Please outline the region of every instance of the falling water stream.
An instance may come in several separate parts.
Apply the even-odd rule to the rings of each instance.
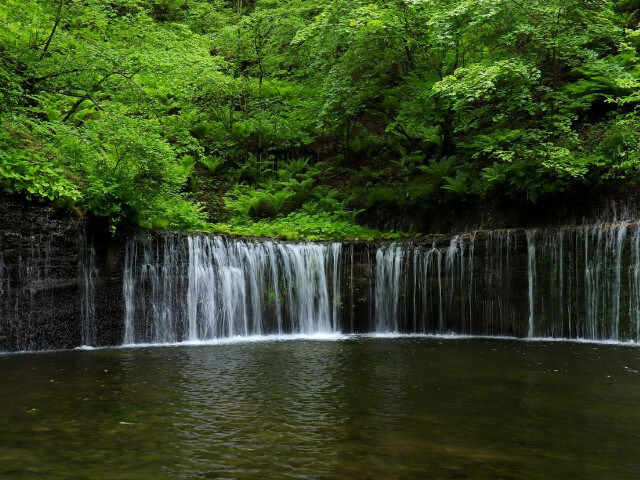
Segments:
[[[165,343],[235,337],[290,333],[305,334],[334,333],[339,331],[340,275],[341,244],[297,244],[268,241],[246,242],[206,236],[190,236],[186,238],[179,236],[166,236],[160,241],[134,239],[127,242],[123,287],[125,311],[125,344],[142,343]]]

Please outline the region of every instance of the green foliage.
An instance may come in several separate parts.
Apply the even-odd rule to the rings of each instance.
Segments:
[[[22,193],[28,200],[35,199],[45,199],[62,204],[66,204],[78,201],[82,196],[76,185],[65,176],[65,171],[43,158],[36,152],[25,149],[11,150],[0,150],[0,185],[6,193]]]
[[[351,236],[357,211],[377,205],[404,208],[483,198],[505,198],[531,202],[581,188],[617,189],[634,182],[638,171],[638,109],[640,105],[640,21],[637,1],[532,0],[528,2],[473,0],[321,0],[317,1],[127,0],[100,1],[36,0],[5,0],[0,7],[0,117],[0,180],[3,190],[72,206],[116,225],[124,221],[155,228],[209,229],[207,221],[227,219],[236,231],[288,232],[286,236]],[[313,232],[306,230],[305,221],[315,225]],[[332,230],[324,223],[342,225]]]
[[[4,122],[0,123],[2,129],[0,133],[0,186],[7,194],[18,193],[23,195],[29,200],[35,199],[52,201],[61,206],[69,206],[83,198],[78,186],[71,179],[67,171],[54,162],[48,159],[46,150],[34,141],[29,124],[21,123],[19,118],[12,121],[8,118],[4,118]]]
[[[363,227],[354,223],[351,216],[344,217],[342,213],[332,213],[321,211],[312,214],[303,211],[299,211],[285,216],[279,216],[269,221],[250,222],[239,217],[234,218],[229,224],[223,224],[213,225],[213,232],[235,235],[250,236],[263,236],[276,237],[288,240],[343,240],[347,239],[370,240],[377,238],[385,238],[389,239],[400,238],[407,235],[398,233],[384,233],[380,231]]]
[[[175,27],[163,32],[145,16],[145,4],[135,1],[106,4],[102,2],[77,3],[60,0],[56,2],[31,1],[24,5],[11,1],[0,7],[0,17],[7,20],[1,39],[0,81],[5,77],[6,66],[24,64],[21,77],[10,76],[13,82],[3,82],[1,103],[11,109],[13,136],[6,134],[0,139],[2,146],[2,182],[5,190],[82,208],[90,215],[107,219],[113,227],[124,220],[146,227],[201,229],[206,227],[201,207],[185,197],[181,190],[193,172],[194,156],[201,154],[201,148],[174,120],[160,118],[162,107],[167,105],[164,115],[172,115],[182,86],[179,82],[166,87],[163,78],[167,66],[159,44],[177,44],[185,34],[178,36]],[[122,35],[113,33],[113,27],[121,29]]]
[[[239,184],[229,191],[226,197],[227,208],[237,215],[255,219],[262,218],[273,218],[282,213],[289,213],[294,209],[313,199],[326,200],[336,192],[330,192],[318,185],[318,177],[320,173],[320,165],[311,166],[306,158],[283,162],[275,172],[266,166],[273,164],[269,162],[258,162],[253,158],[249,158],[249,168],[263,167],[260,175],[263,180],[254,186]],[[242,173],[247,179],[247,170],[243,169]],[[256,177],[249,177],[251,181]]]
[[[633,184],[637,183],[638,173],[640,169],[640,120],[633,114],[614,119],[607,124],[598,125],[588,130],[587,142],[589,155],[583,160],[595,171],[601,172],[597,179],[598,182],[617,181],[624,180]]]
[[[0,48],[0,115],[8,113],[11,109],[17,107],[24,99],[24,92],[21,85],[22,79],[16,70],[18,70],[17,66],[8,59],[3,57],[2,52]]]
[[[359,226],[356,222],[356,216],[360,211],[348,210],[340,199],[340,193],[336,190],[319,183],[327,168],[322,164],[311,165],[308,157],[281,163],[278,169],[264,174],[266,178],[256,186],[237,185],[225,196],[226,208],[234,214],[226,228],[223,224],[214,225],[214,230],[237,235],[274,236],[292,240],[306,239],[310,240],[329,239],[359,238],[363,239],[384,236],[381,232]]]

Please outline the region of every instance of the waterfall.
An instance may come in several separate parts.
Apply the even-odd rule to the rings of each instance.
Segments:
[[[125,331],[124,342],[128,344],[146,342],[161,343],[271,334],[292,333],[312,334],[337,332],[339,327],[341,244],[285,243],[270,241],[241,241],[219,237],[166,235],[161,241],[150,238],[129,239],[126,246],[123,291],[125,310]]]
[[[340,266],[342,245],[338,243],[333,243],[331,246],[331,257],[332,270],[331,274],[332,280],[332,288],[333,298],[331,303],[332,307],[332,312],[331,316],[332,322],[331,327],[333,331],[339,331],[340,315],[340,307],[341,303],[340,288],[341,279],[340,274]]]
[[[341,244],[285,243],[273,241],[245,241],[203,236],[164,236],[162,240],[137,239],[127,242],[123,292],[125,300],[125,343],[164,342],[285,333],[373,332],[426,333],[624,340],[640,341],[640,226],[633,222],[605,223],[570,228],[482,231],[429,242],[393,242],[344,248]]]
[[[380,332],[396,332],[398,329],[398,314],[401,292],[400,278],[403,267],[402,263],[403,259],[403,249],[401,245],[392,244],[384,248],[378,248],[376,255],[375,301],[375,331]]]
[[[99,272],[96,266],[96,252],[94,247],[88,240],[85,232],[83,232],[79,239],[79,257],[78,266],[79,284],[81,288],[80,307],[82,345],[89,346],[93,345],[95,341],[95,298],[96,284]]]
[[[571,228],[508,230],[485,232],[479,231],[467,236],[455,236],[447,243],[415,244],[408,242],[379,245],[376,252],[375,289],[375,319],[371,330],[385,331],[495,335],[550,338],[571,338],[640,341],[640,225],[631,221],[611,224],[604,223]],[[524,250],[519,247],[519,242],[526,246]]]
[[[182,243],[172,236],[168,235],[155,240],[150,237],[128,240],[125,247],[125,257],[122,288],[124,308],[124,344],[130,344],[143,342],[168,343],[190,338],[190,331],[185,323],[190,312],[185,311],[185,302],[182,297],[187,285],[185,252]],[[199,288],[196,280],[194,288]]]
[[[572,227],[479,231],[449,237],[374,243],[298,243],[201,235],[146,233],[95,247],[91,236],[72,228],[53,228],[18,234],[0,232],[0,351],[124,344],[165,343],[284,334],[387,333],[451,334],[545,338],[567,338],[640,342],[640,223],[625,221]]]
[[[529,306],[528,329],[528,337],[533,337],[535,330],[534,312],[535,306],[534,298],[535,286],[535,281],[537,277],[536,272],[536,253],[535,230],[531,230],[526,232],[528,261],[527,265],[528,277],[528,294]]]
[[[640,331],[638,310],[640,290],[640,231],[637,223],[622,222],[615,224],[598,224],[573,228],[539,230],[535,235],[528,236],[530,259],[528,269],[531,287],[529,301],[531,315],[530,322],[535,329],[532,333],[540,337],[563,337],[593,339],[628,340],[638,340]]]
[[[519,319],[515,316],[518,283],[512,278],[516,275],[510,261],[517,247],[517,232],[505,230],[453,237],[448,243],[414,244],[409,242],[382,244],[376,250],[375,289],[375,319],[372,330],[380,332],[431,333],[449,333],[495,335],[522,335]]]
[[[135,299],[134,275],[136,254],[135,250],[136,246],[135,242],[127,242],[125,253],[125,261],[123,281],[124,322],[125,326],[124,343],[131,344],[135,342],[134,334],[135,330],[134,319],[135,307],[134,303]]]
[[[640,339],[640,233],[638,230],[639,226],[636,226],[632,237],[630,258],[629,277],[629,308],[628,313],[631,332],[633,334],[633,327],[635,324],[635,339]]]

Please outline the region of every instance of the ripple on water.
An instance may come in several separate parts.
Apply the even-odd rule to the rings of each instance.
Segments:
[[[348,336],[328,340],[279,338],[272,341],[244,341],[151,348],[100,349],[0,357],[0,478],[162,478],[320,478],[563,479],[640,478],[640,461],[635,447],[640,440],[640,385],[637,381],[640,363],[636,349],[622,345],[412,336],[374,338]]]

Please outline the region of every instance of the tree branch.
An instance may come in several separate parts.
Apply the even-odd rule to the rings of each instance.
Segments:
[[[53,27],[44,45],[43,51],[40,56],[40,60],[42,60],[46,54],[53,38],[56,32],[58,26],[62,18],[62,9],[64,5],[64,0],[60,0]]]

